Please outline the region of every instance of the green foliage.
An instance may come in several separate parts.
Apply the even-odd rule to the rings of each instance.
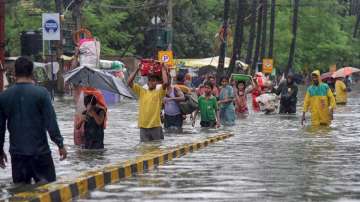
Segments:
[[[35,31],[40,29],[41,25],[41,12],[47,11],[42,7],[30,8],[22,4],[17,1],[13,1],[10,3],[6,4],[6,8],[5,29],[6,30],[5,37],[6,49],[9,54],[14,55],[20,55],[20,36],[21,32],[31,30]],[[39,3],[42,1],[38,0],[37,1],[33,1],[34,5]],[[45,5],[48,6],[50,5]]]
[[[317,6],[306,6],[300,7],[295,57],[294,70],[300,72],[308,72],[314,69],[319,69],[323,72],[327,72],[330,65],[337,64],[339,67],[347,65],[360,65],[358,54],[359,46],[359,41],[351,37],[351,31],[354,25],[354,17],[343,16],[339,13],[343,13],[344,5],[340,5],[337,0],[329,0],[325,2],[321,2],[314,0],[303,0],[301,4],[312,4]],[[287,63],[288,53],[291,37],[291,21],[292,15],[291,8],[279,9],[276,16],[275,57],[277,67],[283,70]]]
[[[298,28],[294,63],[293,70],[300,72],[308,72],[315,68],[320,69],[324,72],[328,70],[329,65],[334,64],[341,66],[351,65],[360,66],[360,40],[352,38],[352,34],[355,23],[355,16],[347,16],[348,8],[347,1],[335,0],[320,1],[316,0],[301,0],[298,21]],[[148,52],[152,50],[146,37],[147,30],[151,27],[150,19],[155,15],[161,15],[163,20],[166,15],[166,4],[161,4],[162,1],[148,0],[86,0],[82,9],[83,15],[82,20],[84,27],[88,28],[102,43],[102,55],[149,55]],[[219,49],[219,42],[215,37],[222,25],[223,11],[223,1],[213,0],[173,0],[174,5],[173,12],[173,49],[177,58],[197,58],[218,55]],[[41,15],[36,16],[30,15],[32,11],[55,12],[54,0],[45,1],[41,0],[28,0],[33,7],[23,6],[19,0],[7,2],[6,25],[6,47],[12,55],[18,55],[20,51],[19,36],[22,31],[40,29]],[[274,50],[274,57],[275,65],[279,70],[284,70],[287,64],[291,39],[292,8],[289,0],[277,0],[275,33]],[[245,56],[249,29],[249,5],[245,12],[245,32],[241,59]],[[236,16],[236,1],[231,1],[230,25],[233,35]],[[228,42],[227,56],[231,55],[232,35]],[[71,16],[71,11],[66,14]]]

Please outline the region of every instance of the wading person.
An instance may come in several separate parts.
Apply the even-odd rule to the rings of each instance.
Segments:
[[[162,105],[162,101],[166,94],[166,90],[168,86],[168,78],[166,68],[162,65],[162,77],[163,83],[161,88],[157,89],[156,86],[160,79],[157,75],[148,75],[148,89],[146,89],[137,84],[133,83],[136,75],[139,71],[140,67],[129,77],[128,84],[139,98],[139,103],[138,126],[140,129],[140,141],[146,141],[159,140],[164,139],[163,131],[162,131],[160,114]]]
[[[220,92],[219,99],[218,103],[220,107],[220,118],[222,125],[229,126],[231,126],[235,124],[235,108],[233,103],[234,99],[234,92],[233,87],[230,86],[228,78],[224,77],[221,79],[221,83],[222,87]]]
[[[249,93],[247,89],[246,88],[246,82],[244,81],[239,81],[237,85],[237,89],[236,93],[235,102],[236,109],[235,110],[238,117],[242,117],[248,115],[249,111],[248,113],[247,98],[247,94]]]
[[[331,124],[331,120],[333,119],[333,111],[336,105],[334,96],[332,92],[327,84],[321,82],[320,76],[320,72],[317,70],[311,73],[312,81],[312,85],[308,87],[304,100],[303,114],[301,123],[304,125],[305,119],[305,114],[309,109],[311,113],[311,120],[312,126],[316,126],[323,125],[327,126]]]
[[[164,116],[165,114],[164,121],[164,125],[165,129],[169,129],[180,130],[182,129],[183,121],[183,116],[180,109],[178,102],[185,101],[185,98],[183,92],[178,88],[174,86],[170,85],[167,89],[167,92],[165,97],[164,98]]]
[[[176,83],[175,87],[179,89],[185,94],[190,94],[192,90],[189,86],[188,88],[188,85],[185,84],[185,76],[183,74],[179,73],[178,73],[176,77]]]
[[[86,94],[84,98],[84,105],[86,108],[86,110],[82,112],[82,116],[77,128],[80,128],[84,123],[84,140],[83,147],[86,149],[104,149],[104,134],[105,124],[106,112],[106,108],[103,104],[99,104],[99,102],[95,95],[91,94]]]
[[[49,94],[45,88],[41,87],[35,86],[32,79],[33,67],[33,62],[24,57],[19,57],[15,63],[15,71],[16,83],[5,91],[0,94],[0,167],[4,168],[7,158],[3,150],[6,127],[6,122],[10,137],[10,147],[9,151],[11,156],[12,172],[13,183],[21,183],[30,184],[32,179],[36,182],[46,183],[51,182],[56,180],[55,169],[47,137],[47,131],[51,139],[58,147],[61,160],[65,159],[67,155],[66,149],[64,148],[63,141],[57,122],[55,112],[53,108]]]
[[[336,98],[336,104],[342,105],[346,105],[347,101],[347,89],[346,85],[343,81],[343,78],[336,78],[335,86]]]
[[[287,77],[286,81],[280,84],[279,88],[276,90],[276,94],[281,96],[280,97],[280,108],[279,113],[282,114],[294,114],[296,113],[296,109],[297,99],[298,88],[294,81],[293,76],[293,74],[289,74]]]
[[[220,118],[217,101],[216,97],[212,95],[213,87],[212,83],[208,81],[204,85],[204,95],[203,95],[198,98],[198,105],[199,109],[195,111],[192,125],[194,128],[196,121],[196,117],[199,111],[200,111],[201,118],[201,122],[200,123],[201,127],[220,127]]]

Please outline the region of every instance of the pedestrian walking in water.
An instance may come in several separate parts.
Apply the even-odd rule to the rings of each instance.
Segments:
[[[11,156],[12,172],[13,183],[23,183],[30,184],[32,179],[36,182],[48,183],[56,180],[56,176],[55,169],[47,137],[47,131],[51,139],[58,147],[61,161],[66,158],[67,152],[63,143],[63,138],[60,133],[55,112],[48,92],[44,87],[35,86],[32,79],[33,67],[33,62],[24,57],[20,57],[15,62],[15,71],[16,83],[5,91],[0,94],[0,167],[4,168],[7,161],[7,156],[3,150],[6,126],[9,132],[10,147],[9,151]]]
[[[86,109],[82,113],[81,119],[77,127],[80,128],[83,124],[84,130],[84,141],[83,145],[84,149],[104,149],[104,134],[106,115],[107,110],[105,105],[104,99],[98,98],[90,91],[84,97],[84,105]],[[103,98],[101,92],[94,90],[94,93],[99,92],[98,97],[100,96]]]
[[[162,79],[163,83],[161,88],[156,88],[156,86],[160,80],[159,76],[153,75],[148,75],[148,88],[146,89],[139,85],[133,83],[136,75],[140,70],[140,67],[129,77],[128,84],[139,98],[139,103],[138,126],[140,129],[140,141],[146,141],[159,140],[164,139],[161,123],[160,112],[161,114],[162,101],[166,94],[166,90],[169,84],[168,79],[168,75],[165,67],[163,65],[162,70]]]
[[[218,98],[220,93],[220,89],[218,87],[216,83],[216,79],[215,76],[211,75],[209,75],[207,79],[204,83],[209,82],[212,84],[212,95],[216,97],[217,100]],[[199,87],[197,91],[198,96],[204,95],[206,90],[204,89],[206,88],[205,85],[203,85]]]
[[[173,129],[179,132],[182,128],[183,122],[183,116],[180,109],[179,104],[178,102],[185,101],[185,97],[182,91],[178,88],[174,86],[170,85],[167,89],[167,91],[166,95],[164,99],[164,125],[165,129]]]
[[[342,105],[346,105],[347,101],[347,91],[348,89],[346,85],[343,81],[344,78],[336,78],[335,86],[336,100],[336,104]]]
[[[204,95],[200,96],[198,99],[198,105],[199,109],[195,111],[192,125],[194,128],[196,121],[196,117],[199,111],[200,111],[201,118],[201,122],[200,123],[201,127],[220,127],[220,118],[218,106],[216,97],[212,95],[213,90],[213,86],[211,82],[207,81],[204,85]]]
[[[246,87],[246,82],[244,81],[239,81],[237,84],[237,90],[235,98],[236,113],[238,117],[242,117],[248,115],[249,111],[248,113],[247,96],[247,95],[249,92],[248,88],[247,90]]]
[[[327,126],[330,125],[333,118],[333,111],[336,106],[335,99],[332,92],[327,84],[321,82],[320,75],[320,71],[317,70],[311,73],[312,79],[312,84],[308,88],[304,99],[304,103],[302,119],[301,123],[304,125],[305,119],[305,114],[309,109],[311,113],[311,120],[312,126],[316,126],[323,125]]]
[[[235,108],[233,102],[234,98],[234,94],[233,87],[229,85],[229,79],[226,77],[222,77],[221,82],[222,87],[221,89],[218,103],[220,107],[220,118],[222,125],[229,126],[231,126],[235,124]]]
[[[276,91],[276,95],[280,95],[280,109],[279,113],[282,114],[294,114],[296,113],[296,109],[297,99],[298,88],[294,81],[292,72],[291,74],[290,72],[286,80],[281,83]]]

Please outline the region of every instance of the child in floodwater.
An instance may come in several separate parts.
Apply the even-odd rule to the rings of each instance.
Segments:
[[[212,95],[213,87],[212,83],[208,80],[204,85],[204,95],[201,95],[198,99],[198,103],[199,109],[195,111],[192,125],[194,128],[196,120],[196,117],[199,111],[200,111],[201,118],[201,122],[200,123],[201,127],[220,127],[220,117],[219,110],[216,97]]]
[[[248,113],[247,98],[247,94],[249,93],[247,89],[246,90],[246,85],[245,81],[239,81],[237,84],[237,91],[235,95],[235,104],[236,108],[235,110],[238,117],[245,116],[243,115],[248,115],[249,111]]]

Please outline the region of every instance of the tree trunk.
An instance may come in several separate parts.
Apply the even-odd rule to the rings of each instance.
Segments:
[[[3,91],[4,87],[3,77],[5,60],[5,8],[6,4],[5,0],[0,0],[0,92]]]
[[[266,46],[267,28],[267,0],[262,0],[263,4],[262,5],[262,18],[263,16],[262,29],[261,47],[260,58],[260,62],[265,57],[266,51]]]
[[[58,61],[59,65],[59,70],[57,76],[57,92],[62,94],[66,91],[64,89],[65,85],[64,78],[63,79],[64,68],[64,64],[63,59],[61,59],[62,54],[63,56],[63,29],[64,28],[60,29],[60,40],[55,42],[56,44],[57,49],[56,52],[56,60]],[[56,10],[61,16],[63,13],[63,0],[55,0]],[[62,28],[63,26],[63,20],[61,18],[60,22]]]
[[[273,58],[273,45],[274,41],[275,25],[275,8],[276,0],[272,0],[271,5],[271,15],[270,28],[270,32],[269,47],[269,51],[268,56],[269,58]]]
[[[218,64],[217,73],[216,78],[217,76],[217,81],[219,82],[221,76],[223,76],[224,66],[225,56],[226,52],[227,38],[228,18],[229,18],[229,4],[230,4],[229,0],[225,0],[224,3],[224,13],[223,30],[223,39],[220,50],[219,60]]]
[[[245,61],[246,64],[249,65],[248,70],[254,69],[254,68],[251,63],[252,63],[252,56],[254,43],[255,35],[256,22],[257,6],[257,0],[253,0],[252,2],[251,9],[251,17],[250,19],[251,25],[249,33],[249,38],[247,46],[247,53]]]
[[[359,28],[360,20],[360,11],[358,11],[358,13],[356,23],[354,29],[353,37],[356,38],[357,36],[357,32]]]
[[[259,56],[261,41],[262,22],[262,16],[263,4],[260,4],[260,9],[258,13],[257,26],[256,42],[255,49],[254,57],[252,63],[252,67],[254,72],[256,72],[257,66],[259,60]]]
[[[289,57],[287,67],[285,73],[286,77],[287,76],[292,67],[294,58],[296,44],[296,40],[297,28],[298,19],[299,1],[301,0],[294,0],[295,2],[293,14],[292,29],[292,40],[290,48]]]
[[[235,33],[233,47],[232,57],[230,63],[229,69],[228,70],[227,75],[229,78],[234,71],[234,70],[238,71],[240,70],[236,69],[235,64],[236,60],[240,58],[241,54],[241,49],[243,41],[244,16],[246,8],[246,0],[238,0],[237,15]]]

